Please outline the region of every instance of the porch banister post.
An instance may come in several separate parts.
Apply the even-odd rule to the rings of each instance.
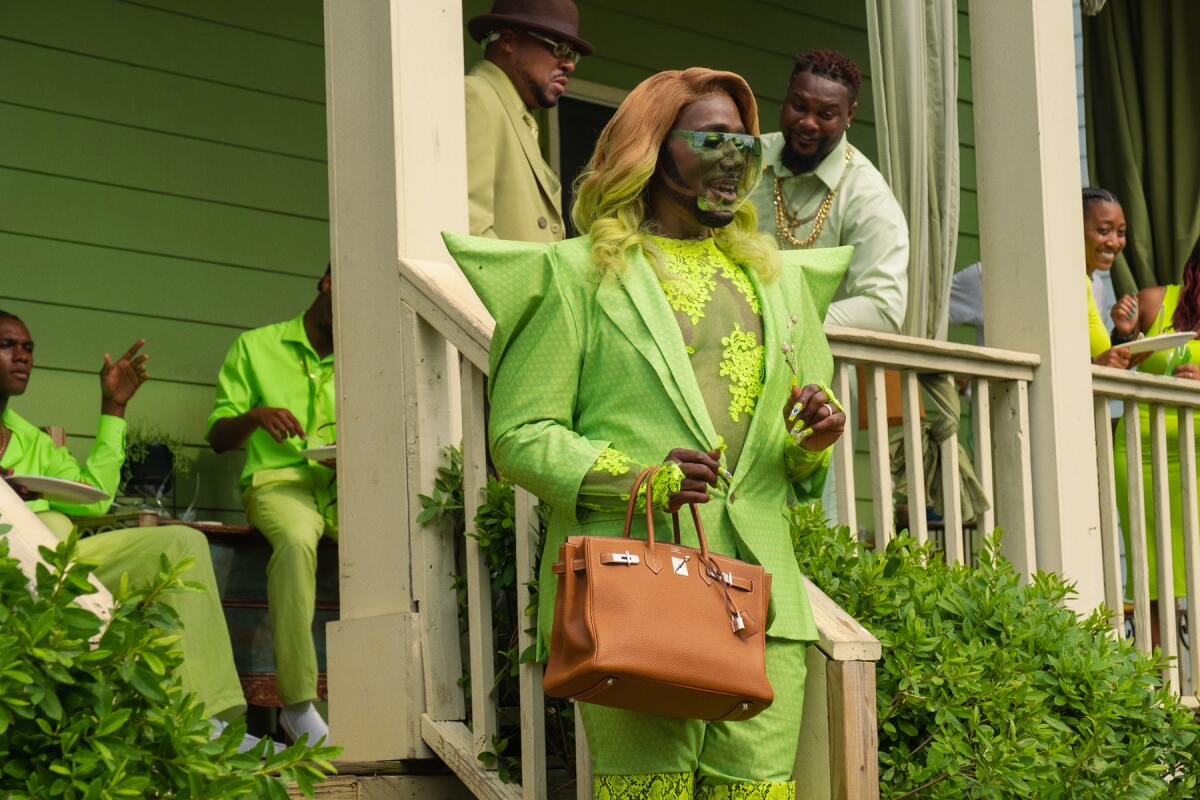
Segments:
[[[401,304],[398,258],[446,259],[439,231],[467,229],[465,120],[463,101],[462,10],[460,0],[325,0],[325,32],[329,177],[338,387],[340,620],[328,626],[331,739],[346,748],[342,758],[361,761],[432,756],[421,737],[420,714],[426,711],[418,605],[426,576],[418,574],[423,537],[414,522],[416,494],[430,491],[439,447],[449,442],[450,389],[445,341],[433,335]],[[436,576],[449,592],[449,576]]]
[[[1071,605],[1084,613],[1103,601],[1103,576],[1085,296],[1072,15],[1070,3],[1039,0],[977,0],[969,5],[986,338],[988,345],[1040,354],[1042,360],[1029,391],[1037,568],[1058,573],[1077,583],[1079,596]],[[997,473],[997,485],[1008,478]]]

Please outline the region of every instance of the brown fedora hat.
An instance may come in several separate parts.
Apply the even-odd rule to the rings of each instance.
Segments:
[[[507,27],[533,30],[574,45],[582,55],[591,55],[595,50],[590,43],[578,36],[579,22],[577,9],[573,0],[495,0],[490,13],[472,18],[467,24],[468,33],[478,43],[490,32]]]

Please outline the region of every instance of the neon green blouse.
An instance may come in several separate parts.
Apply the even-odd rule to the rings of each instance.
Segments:
[[[1092,290],[1091,279],[1087,278],[1086,285],[1088,312],[1088,326],[1090,357],[1094,358],[1109,350],[1112,346],[1109,334],[1099,312]]]
[[[101,414],[93,444],[85,463],[81,465],[66,448],[56,446],[48,435],[24,419],[11,408],[7,408],[0,419],[13,434],[0,461],[0,467],[13,470],[14,474],[58,478],[89,484],[107,493],[107,499],[91,504],[82,505],[51,502],[41,499],[26,503],[30,509],[37,512],[53,509],[74,516],[100,515],[107,512],[119,487],[121,470],[124,460],[126,421],[122,418]]]
[[[648,255],[659,257],[663,274],[674,276],[661,280],[661,286],[676,319],[702,395],[715,429],[724,444],[723,465],[731,472],[736,469],[764,383],[765,359],[760,301],[751,282],[741,267],[719,250],[713,239],[683,240],[651,236]],[[627,503],[632,481],[645,467],[610,447],[603,452],[582,483],[578,505],[590,510],[611,510]],[[791,480],[801,481],[809,477],[828,461],[829,450],[813,452],[792,443],[786,457]],[[656,507],[665,509],[668,496],[678,490],[683,474],[673,462],[668,462],[663,480],[655,483],[654,499]],[[766,408],[764,413],[782,413],[782,398],[777,398],[778,408]]]

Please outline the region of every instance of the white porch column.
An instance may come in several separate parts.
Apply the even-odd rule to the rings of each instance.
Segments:
[[[1029,392],[1037,568],[1058,572],[1078,584],[1079,596],[1074,605],[1080,612],[1092,609],[1104,599],[1090,371],[1087,341],[1072,11],[1066,0],[977,0],[969,5],[986,331],[988,345],[1037,353],[1043,358]],[[997,473],[997,484],[1008,479]]]
[[[421,574],[423,531],[414,524],[417,493],[430,493],[440,448],[450,442],[450,401],[446,346],[399,301],[398,258],[446,259],[439,231],[467,229],[461,2],[457,0],[326,0],[325,7],[331,232],[337,346],[341,619],[328,628],[331,739],[345,748],[343,759],[360,761],[432,756],[420,737],[420,714],[426,710],[420,621],[416,612],[427,581],[449,592],[448,570],[432,577]],[[429,713],[453,714],[451,707]]]

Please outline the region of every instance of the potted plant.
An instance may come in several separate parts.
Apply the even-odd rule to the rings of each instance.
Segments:
[[[175,478],[189,476],[194,468],[194,456],[188,452],[182,440],[178,437],[153,424],[139,422],[130,425],[126,431],[125,460],[122,472],[124,493],[144,496],[157,497],[172,488]]]

